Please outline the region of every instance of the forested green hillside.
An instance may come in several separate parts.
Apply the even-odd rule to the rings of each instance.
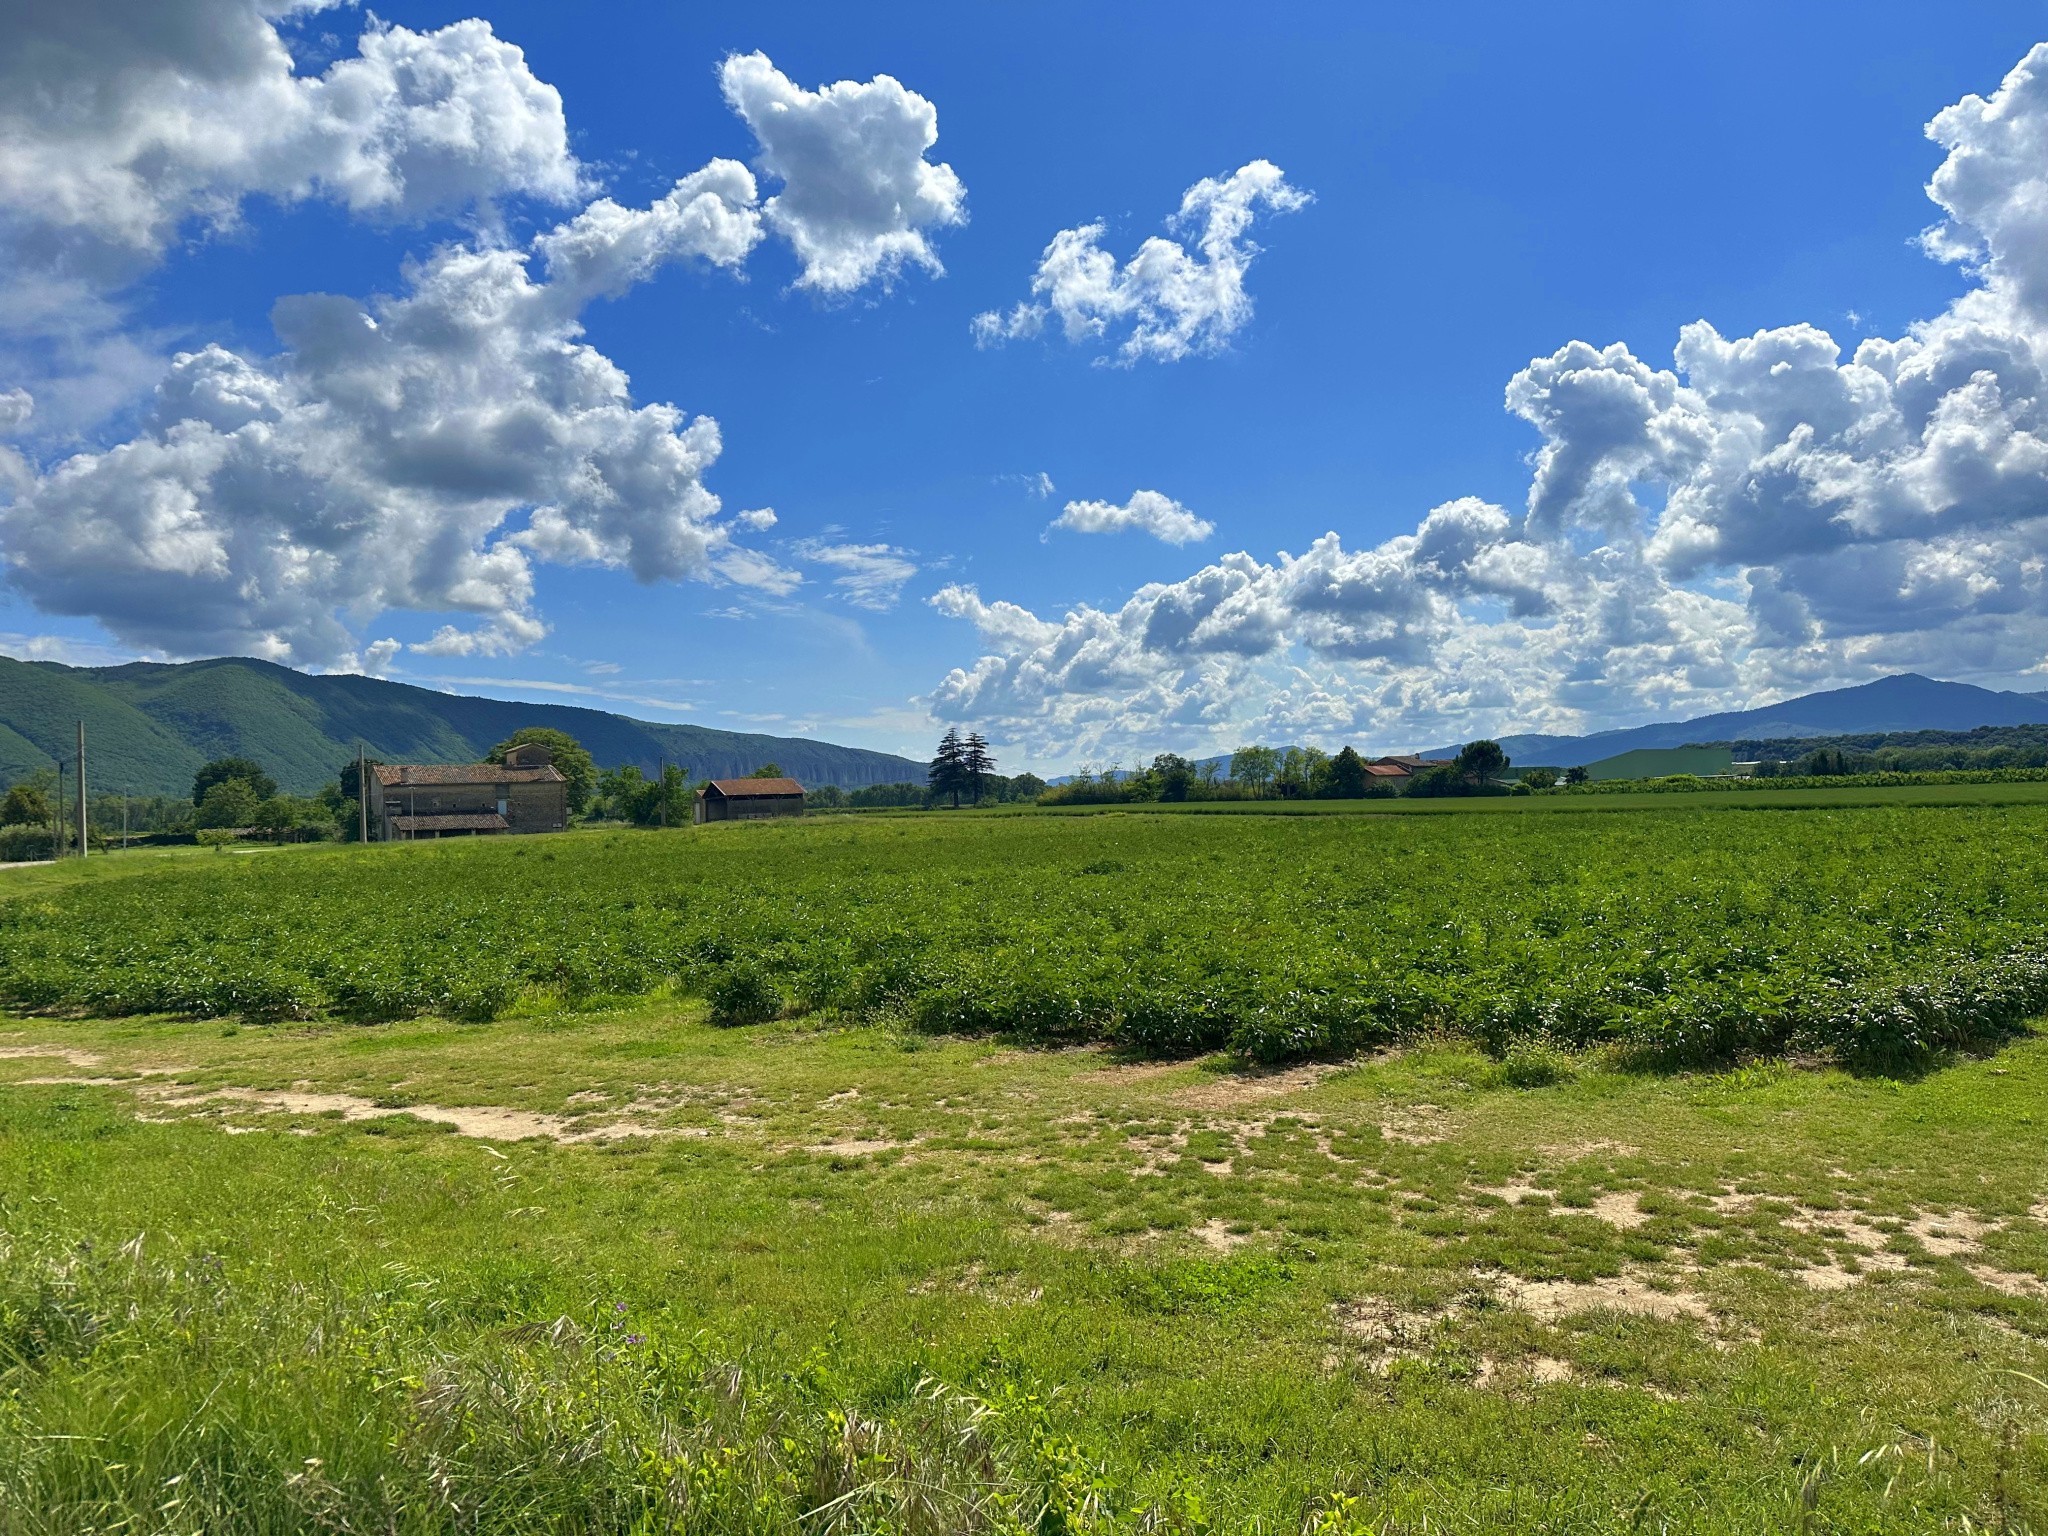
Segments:
[[[78,668],[0,658],[0,784],[9,783],[71,754],[77,720],[87,724],[89,773],[96,787],[142,795],[188,792],[195,769],[211,757],[237,753],[261,761],[287,791],[310,793],[332,777],[361,741],[372,756],[388,761],[474,761],[520,726],[562,728],[585,743],[601,767],[635,764],[651,773],[662,759],[680,763],[693,777],[740,776],[771,760],[806,784],[856,786],[918,777],[923,767],[897,756],[821,742],[644,721],[593,709],[459,696],[361,676],[313,676],[254,659],[228,658],[180,664],[137,663],[109,668]]]

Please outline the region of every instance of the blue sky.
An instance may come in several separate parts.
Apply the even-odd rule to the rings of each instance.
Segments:
[[[2036,110],[2032,95],[1936,144],[1924,125],[1973,91],[1988,98],[2048,30],[2040,5],[1286,7],[709,7],[387,4],[379,23],[425,36],[477,15],[559,99],[574,176],[530,159],[419,209],[342,191],[334,163],[292,191],[255,155],[136,238],[50,211],[25,172],[0,188],[18,272],[42,260],[70,296],[0,349],[0,385],[32,396],[0,525],[6,650],[56,657],[211,654],[239,635],[283,636],[280,659],[506,696],[576,697],[647,716],[808,735],[916,753],[951,718],[988,728],[1012,765],[1054,769],[1266,736],[1397,750],[1491,729],[1596,727],[1751,703],[1904,668],[2041,687],[2040,468],[2022,465],[2036,422],[2007,408],[1993,483],[1960,471],[1937,495],[1925,415],[1885,448],[1865,420],[1843,456],[1802,471],[1799,507],[1758,503],[1784,445],[1826,436],[1838,366],[1781,422],[1730,382],[1713,401],[1686,369],[1680,423],[1647,459],[1581,402],[1545,428],[1502,407],[1508,381],[1576,339],[1669,372],[1681,326],[1704,319],[1727,341],[1804,325],[1829,332],[1842,355],[2026,285],[2041,233],[2017,218],[2039,174],[1989,140]],[[936,260],[821,293],[790,240],[762,237],[738,264],[686,257],[576,311],[582,341],[631,377],[631,403],[715,418],[720,448],[700,474],[731,540],[643,582],[619,542],[603,560],[549,558],[532,542],[512,638],[421,653],[444,628],[488,630],[497,596],[424,576],[294,591],[318,616],[226,616],[251,528],[221,539],[205,590],[158,581],[168,544],[124,574],[81,554],[140,527],[92,523],[132,480],[112,451],[169,439],[149,394],[171,355],[215,344],[259,370],[283,367],[270,309],[287,294],[404,295],[407,265],[452,247],[517,251],[601,194],[640,210],[714,158],[758,165],[764,146],[721,93],[721,62],[759,51],[795,90],[892,76],[937,114],[926,161],[964,183],[964,217],[919,228]],[[1205,332],[1183,356],[1115,365],[1127,321],[1076,345],[1059,328],[977,347],[973,317],[1020,304],[1054,235],[1101,221],[1100,248],[1121,263],[1149,237],[1195,238],[1166,224],[1190,187],[1266,161],[1310,201],[1253,212],[1242,324]],[[1184,545],[1143,532],[1048,529],[1070,501],[1127,505],[1148,490],[1214,528]],[[1931,259],[1916,237],[1944,217],[1924,188],[1946,157],[1982,153],[2000,186],[1961,192],[1949,218],[1981,247],[1968,261]],[[333,8],[278,24],[304,79],[357,55],[367,13]],[[356,544],[310,543],[372,565],[434,540],[447,503]],[[1532,512],[1532,456],[1546,441],[1604,466]],[[44,170],[91,142],[18,117],[0,128]],[[198,28],[269,26],[248,4],[176,0]],[[2043,334],[2022,298],[2000,309],[2007,368]],[[517,504],[464,528],[481,554],[528,524]],[[1446,558],[1398,544],[1441,506]],[[733,547],[757,551],[778,574],[737,580],[718,564]],[[233,496],[217,466],[174,483],[200,500]],[[1824,482],[1829,540],[1803,527]],[[1282,565],[1334,532],[1319,565]],[[1906,529],[1900,485],[1928,498]],[[773,527],[731,526],[754,508],[773,508]],[[2033,396],[1996,368],[2006,406]],[[1882,487],[1841,490],[1844,463]],[[1572,378],[1627,374],[1612,356]],[[63,479],[81,453],[102,479]]]

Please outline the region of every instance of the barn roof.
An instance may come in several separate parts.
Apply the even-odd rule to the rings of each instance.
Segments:
[[[563,775],[553,766],[518,768],[487,764],[377,765],[372,770],[380,784],[388,788],[550,782],[564,782]]]
[[[492,832],[509,830],[509,824],[505,818],[493,813],[463,814],[399,815],[391,818],[391,825],[399,831],[415,833],[423,831],[447,832],[452,831]]]
[[[1400,764],[1392,762],[1375,762],[1366,764],[1364,770],[1367,775],[1379,777],[1411,777],[1409,769]]]
[[[715,790],[722,796],[728,798],[745,798],[803,796],[803,786],[792,778],[777,778],[754,778],[716,779],[708,782],[707,788]]]

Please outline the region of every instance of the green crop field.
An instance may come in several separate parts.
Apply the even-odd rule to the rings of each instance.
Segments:
[[[1151,1055],[1229,1048],[1261,1061],[1352,1051],[1448,1029],[1489,1043],[1620,1044],[1670,1064],[1789,1049],[1832,1052],[1859,1065],[1901,1065],[1931,1051],[1984,1041],[2048,1005],[2048,804],[1842,805],[1804,815],[1703,795],[1617,813],[1599,798],[1585,814],[1301,817],[919,816],[565,838],[202,858],[76,883],[0,905],[0,996],[20,1006],[141,1014],[381,1021],[430,1012],[472,1021],[659,993],[704,997],[720,1022],[748,1023],[797,1014],[1053,1041],[1103,1041]]]
[[[0,1531],[1377,1533],[2048,1531],[2048,1037],[2048,807],[2030,786],[1946,786],[1978,797],[1586,796],[1580,812],[1320,815],[925,815],[382,848],[140,854],[0,875]]]

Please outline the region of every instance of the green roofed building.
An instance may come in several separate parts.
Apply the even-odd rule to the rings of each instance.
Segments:
[[[1669,749],[1637,749],[1587,764],[1588,777],[1594,781],[1643,779],[1682,774],[1704,777],[1728,775],[1732,770],[1732,752],[1727,746],[1715,747],[1685,747]]]

